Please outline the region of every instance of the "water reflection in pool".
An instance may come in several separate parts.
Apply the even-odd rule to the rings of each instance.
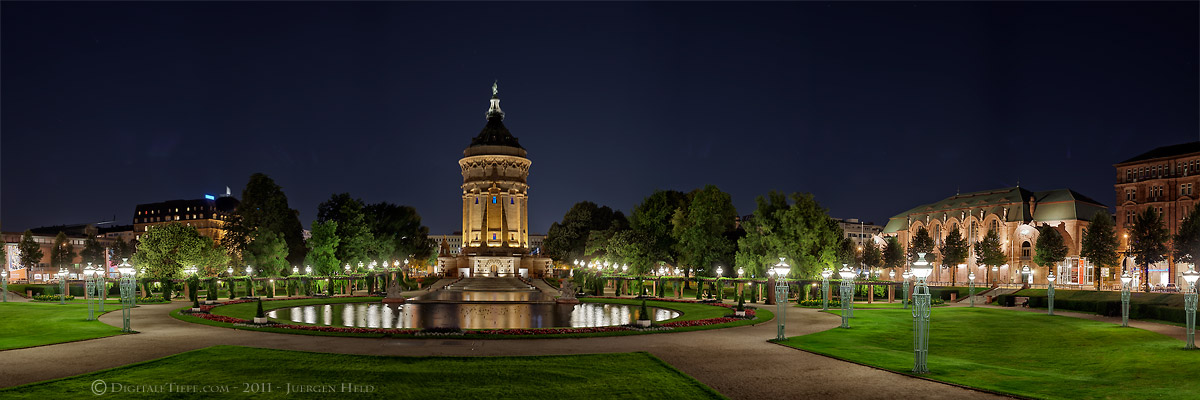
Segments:
[[[465,303],[443,304],[437,303],[409,304],[353,303],[304,306],[279,309],[267,312],[267,316],[282,322],[351,327],[378,328],[414,328],[455,327],[465,329],[500,329],[566,327],[597,327],[632,323],[640,307],[614,304],[585,303],[574,305],[544,304],[475,304]],[[647,307],[656,322],[678,317],[679,313],[672,310]]]

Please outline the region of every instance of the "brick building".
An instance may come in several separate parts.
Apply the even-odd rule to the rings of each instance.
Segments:
[[[1120,243],[1120,250],[1124,251],[1128,248],[1125,236],[1136,216],[1148,208],[1158,211],[1170,235],[1176,234],[1181,223],[1196,203],[1196,190],[1200,188],[1200,141],[1159,147],[1114,165],[1117,175],[1114,187],[1116,194],[1116,230]],[[1150,265],[1150,285],[1166,285],[1178,282],[1179,274],[1188,268],[1176,268],[1173,259]]]

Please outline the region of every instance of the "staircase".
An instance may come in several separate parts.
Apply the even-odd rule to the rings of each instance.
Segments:
[[[975,296],[974,296],[976,304],[986,304],[988,296],[995,298],[994,297],[1006,294],[1011,294],[1021,290],[1018,288],[997,288],[993,289],[985,289],[981,291],[977,291]],[[964,303],[969,304],[971,301],[971,297],[970,296],[959,299],[958,303]]]

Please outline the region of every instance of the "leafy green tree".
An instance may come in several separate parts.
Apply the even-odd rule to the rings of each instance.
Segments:
[[[1143,213],[1137,215],[1129,233],[1129,245],[1131,255],[1135,257],[1137,265],[1141,267],[1142,275],[1143,290],[1149,293],[1149,281],[1148,266],[1152,264],[1163,261],[1167,253],[1167,243],[1169,235],[1158,212],[1153,207],[1147,207]]]
[[[779,257],[784,257],[792,269],[789,276],[813,276],[822,269],[830,268],[837,269],[841,267],[838,258],[839,242],[844,235],[837,222],[829,217],[826,210],[817,203],[811,194],[795,193],[788,197],[778,192],[770,192],[767,197],[758,197],[756,210],[751,218],[743,223],[747,234],[738,241],[738,266],[753,272],[755,276],[766,276],[766,270],[779,262]]]
[[[288,251],[287,244],[281,236],[270,230],[262,230],[257,232],[255,237],[250,243],[245,254],[245,261],[253,266],[256,275],[263,276],[279,276],[280,272],[289,268],[289,264],[287,260]]]
[[[139,269],[139,274],[150,279],[160,280],[179,279],[182,275],[182,268],[189,266],[199,266],[215,257],[219,257],[224,254],[221,249],[214,247],[211,239],[200,235],[196,228],[178,223],[172,223],[164,225],[157,226],[142,234],[137,249],[131,261],[135,267]]]
[[[375,259],[406,259],[411,257],[415,260],[426,260],[436,251],[433,241],[428,238],[429,229],[421,224],[421,218],[415,208],[408,206],[402,206],[383,202],[366,206],[363,210],[373,238],[372,253]]]
[[[981,241],[975,243],[976,263],[980,265],[991,266],[998,266],[1007,263],[1007,257],[1003,251],[998,232],[995,230],[989,230]]]
[[[73,246],[65,233],[60,231],[55,238],[51,252],[51,264],[54,269],[59,270],[63,269],[72,270],[72,264],[76,255]]]
[[[1084,228],[1081,241],[1081,256],[1087,259],[1094,265],[1093,272],[1093,279],[1096,290],[1100,290],[1101,280],[1101,271],[1103,267],[1114,268],[1120,264],[1120,256],[1118,252],[1119,243],[1115,233],[1113,220],[1106,210],[1096,211],[1088,227]]]
[[[104,247],[96,240],[94,236],[89,235],[85,240],[84,245],[79,254],[81,258],[81,262],[85,264],[90,263],[94,266],[103,266],[105,253]]]
[[[640,274],[648,274],[658,261],[651,254],[649,250],[652,245],[650,238],[641,231],[627,229],[613,232],[607,241],[605,251],[607,255],[617,261],[631,265],[629,273]]]
[[[122,259],[132,258],[135,251],[135,243],[127,242],[117,237],[116,239],[108,248],[109,254],[110,252],[109,260],[112,265],[116,265],[120,264]]]
[[[270,230],[283,237],[288,246],[290,262],[302,261],[306,250],[298,211],[289,207],[288,200],[281,187],[265,174],[255,173],[250,178],[242,194],[242,198],[237,210],[237,217],[229,219],[227,226],[229,240],[225,243],[236,256],[244,251],[257,230]]]
[[[932,254],[935,247],[935,242],[925,227],[920,227],[912,237],[908,255],[909,255],[910,262],[916,262],[919,258],[920,253],[926,253],[926,261],[933,262]]]
[[[663,262],[673,265],[677,264],[679,257],[676,247],[677,243],[672,233],[673,226],[671,220],[677,211],[688,205],[688,196],[682,192],[671,190],[658,190],[634,207],[629,217],[629,227],[645,240],[647,257],[652,263]]]
[[[1174,260],[1176,264],[1183,263],[1194,265],[1200,251],[1200,204],[1196,204],[1184,219],[1180,225],[1177,233],[1172,239],[1172,247]]]
[[[569,263],[576,259],[580,259],[586,254],[588,240],[592,232],[610,229],[614,224],[620,227],[629,225],[623,213],[613,210],[606,206],[599,206],[594,203],[585,201],[577,203],[565,214],[561,222],[553,222],[543,243],[544,253],[553,259]]]
[[[904,249],[895,236],[889,236],[886,240],[883,250],[883,264],[888,268],[901,268],[905,267],[905,262]]]
[[[318,208],[317,221],[322,222],[335,221],[338,240],[336,248],[336,258],[342,262],[354,264],[358,262],[369,262],[369,251],[374,239],[371,234],[370,225],[365,221],[364,206],[361,200],[353,198],[347,193],[333,194],[330,199],[320,204]]]
[[[330,275],[337,271],[340,263],[336,253],[340,239],[337,233],[337,221],[330,220],[325,222],[317,221],[313,222],[311,236],[307,242],[308,250],[305,264],[313,267],[315,275]]]
[[[1033,261],[1040,266],[1050,268],[1065,260],[1068,250],[1060,233],[1052,227],[1045,226],[1039,228],[1039,236],[1035,245],[1035,255]]]
[[[711,267],[715,262],[732,259],[736,244],[727,237],[726,233],[733,230],[737,214],[729,194],[721,191],[714,185],[708,185],[695,192],[686,211],[681,209],[676,212],[672,220],[673,229],[672,234],[677,241],[677,248],[683,259],[683,263],[694,271],[700,271],[709,276],[715,275]]]
[[[869,241],[863,246],[862,257],[862,263],[868,268],[879,268],[883,266],[882,253],[881,249],[875,245],[873,241]]]
[[[26,230],[23,234],[22,238],[17,248],[20,259],[20,267],[24,269],[28,272],[32,272],[33,268],[37,267],[44,255],[38,243],[34,240],[31,230]]]
[[[856,245],[854,241],[847,237],[842,237],[839,241],[837,251],[838,261],[842,264],[847,264],[853,269],[857,269],[859,263]]]
[[[942,269],[949,269],[951,271],[951,285],[956,284],[957,272],[958,265],[966,261],[969,254],[969,245],[956,227],[948,233],[946,238],[939,250],[942,257]]]

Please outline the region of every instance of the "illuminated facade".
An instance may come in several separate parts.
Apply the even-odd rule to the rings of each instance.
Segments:
[[[208,195],[204,198],[192,200],[174,200],[157,203],[140,204],[135,207],[134,218],[134,234],[139,236],[156,226],[177,222],[184,225],[195,227],[201,235],[211,238],[216,242],[220,241],[225,233],[225,225],[234,212],[240,202],[229,194],[227,189],[226,194],[219,197]]]
[[[975,272],[979,283],[1020,283],[1030,278],[1021,272],[1023,267],[1028,266],[1032,272],[1032,283],[1046,285],[1046,276],[1052,267],[1059,278],[1058,284],[1093,285],[1094,267],[1080,256],[1082,234],[1096,211],[1107,211],[1107,207],[1094,200],[1068,189],[1035,192],[1021,187],[1013,187],[960,194],[932,203],[918,206],[892,217],[883,231],[883,236],[895,236],[907,251],[912,235],[922,228],[926,229],[935,242],[935,248],[941,246],[949,233],[957,229],[969,246],[967,259],[963,265],[942,265],[940,253],[936,249],[929,258],[937,267],[929,280],[938,283],[966,283],[969,272]],[[1040,227],[1049,227],[1059,232],[1068,249],[1066,260],[1055,266],[1039,266],[1033,260],[1036,253],[1036,245]],[[1007,264],[993,272],[989,266],[979,265],[976,261],[975,244],[981,241],[989,230],[996,230],[1000,239],[1001,249],[1007,256]],[[1101,272],[1101,283],[1106,285],[1115,283],[1116,271],[1104,267]],[[894,279],[901,280],[902,270],[898,270]]]
[[[527,179],[531,162],[526,156],[527,152],[503,124],[504,114],[500,107],[497,88],[493,85],[493,94],[486,116],[486,126],[464,151],[464,157],[458,162],[463,179],[461,187],[462,215],[462,229],[457,243],[462,247],[457,251],[450,250],[448,256],[440,257],[435,273],[443,273],[449,276],[494,276],[531,275],[540,276],[550,264],[549,258],[531,256],[530,233],[528,229],[528,189]]]
[[[1128,246],[1125,235],[1132,225],[1137,215],[1148,209],[1156,210],[1172,238],[1196,203],[1197,197],[1195,190],[1200,189],[1200,141],[1160,147],[1113,165],[1117,175],[1114,187],[1116,194],[1116,233],[1120,239],[1119,250],[1124,252]],[[1149,284],[1154,285],[1166,285],[1178,283],[1182,272],[1187,270],[1189,266],[1185,265],[1181,268],[1175,264],[1171,255],[1167,254],[1167,260],[1149,265]]]

